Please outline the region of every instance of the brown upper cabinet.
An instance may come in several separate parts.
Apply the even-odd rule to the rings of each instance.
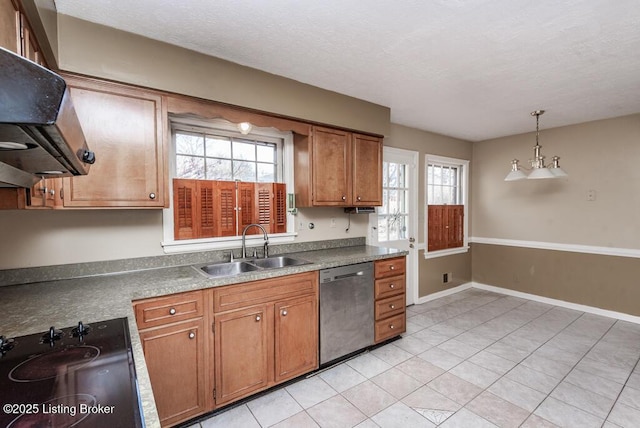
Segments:
[[[4,0],[0,2],[0,46],[18,54],[23,55],[21,45],[21,15],[16,4],[10,0]]]
[[[167,114],[162,95],[154,92],[124,85],[65,75],[72,99],[88,145],[96,155],[96,161],[88,175],[64,179],[63,192],[64,207],[104,208],[109,207],[132,208],[157,208],[168,207],[165,136],[167,131]]]
[[[40,48],[33,34],[33,32],[24,14],[21,10],[17,2],[10,0],[2,0],[0,3],[0,46],[29,59],[41,65],[47,66],[41,53]]]
[[[294,167],[296,195],[296,204],[300,207],[325,206],[382,206],[382,138],[329,128],[313,126],[309,135],[296,135],[295,142]]]

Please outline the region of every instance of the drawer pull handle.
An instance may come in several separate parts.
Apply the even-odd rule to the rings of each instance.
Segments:
[[[171,315],[175,315],[176,314],[176,310],[175,308],[171,308],[169,311],[170,316]]]
[[[344,194],[341,199],[344,201],[346,200],[346,196]]]
[[[394,329],[395,328],[393,324],[390,324],[389,328],[392,329]]]
[[[195,338],[195,334],[194,332],[190,332],[189,335],[189,339],[193,339]]]
[[[282,316],[287,316],[288,313],[287,310],[283,310],[282,312]]]
[[[388,286],[392,289],[396,288],[395,287],[395,286],[393,283]]]
[[[394,304],[390,304],[390,309],[395,309],[395,305]]]
[[[258,322],[261,320],[260,314],[259,316],[258,314],[255,318],[255,321]]]

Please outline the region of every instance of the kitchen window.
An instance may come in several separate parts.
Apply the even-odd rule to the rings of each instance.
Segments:
[[[468,228],[468,208],[467,204],[468,172],[469,161],[452,158],[430,155],[426,155],[426,199],[427,203],[426,218],[426,234],[427,250],[424,254],[426,258],[466,252],[468,248],[467,232]]]
[[[284,165],[292,165],[292,161],[287,162],[292,156],[292,134],[271,129],[256,128],[248,135],[241,134],[235,124],[222,120],[204,120],[181,118],[171,118],[172,141],[170,163],[171,206],[163,215],[165,252],[223,248],[234,248],[240,245],[240,238],[245,227],[253,223],[262,225],[270,236],[270,243],[287,242],[293,239],[293,221],[288,221],[287,204],[287,188],[293,188],[293,171]],[[258,227],[247,229],[247,246],[255,245],[249,241],[262,239],[262,232]]]

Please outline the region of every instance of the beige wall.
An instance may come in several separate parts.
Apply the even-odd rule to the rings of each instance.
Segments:
[[[503,182],[512,158],[527,159],[531,157],[536,134],[531,133],[475,143],[473,148],[472,189],[474,196],[471,213],[473,236],[477,237],[633,249],[640,250],[640,193],[638,189],[640,170],[637,165],[640,158],[640,114],[540,131],[542,153],[548,157],[555,155],[562,157],[561,164],[568,174],[568,178],[552,180],[526,180],[519,182]],[[640,316],[640,289],[637,285],[640,269],[640,259],[636,258],[494,245],[472,244],[472,269],[474,281],[533,294]],[[596,201],[587,201],[588,190],[595,190]]]
[[[510,159],[517,158],[524,161],[532,157],[536,133],[531,133],[475,143],[473,147],[472,192],[475,197],[472,204],[471,216],[473,236],[482,237],[639,249],[640,239],[640,223],[637,218],[640,211],[640,193],[638,189],[640,174],[638,163],[640,156],[640,114],[541,131],[540,138],[543,153],[548,159],[555,155],[561,156],[561,166],[570,174],[568,178],[549,180],[525,180],[514,182],[503,181],[510,168]],[[588,190],[596,190],[596,201],[587,201]]]
[[[390,108],[374,104],[254,69],[139,36],[80,20],[60,14],[58,23],[59,43],[59,68],[65,70],[226,103],[323,123],[384,135],[388,133],[390,122]]]
[[[473,257],[472,261],[473,281],[560,300],[633,315],[640,316],[640,288],[637,281],[640,276],[640,261],[635,258],[608,256],[560,251],[555,251],[494,245],[472,244]]]
[[[51,211],[19,210],[21,211],[0,211],[0,270],[18,268],[111,260],[162,255],[164,253],[161,244],[163,237],[161,210],[75,210]],[[366,236],[367,224],[367,215],[351,215],[351,230],[346,231],[348,219],[341,208],[312,208],[300,210],[300,214],[293,219],[299,232],[295,242],[303,242]],[[336,218],[336,228],[331,228],[331,218]],[[310,222],[314,223],[314,229],[307,228]]]
[[[472,143],[465,141],[399,125],[392,124],[390,133],[385,140],[385,145],[393,147],[416,151],[419,153],[418,185],[418,218],[419,230],[416,238],[418,245],[424,246],[425,232],[425,155],[429,154],[450,157],[467,160],[471,160],[472,152]],[[432,293],[454,287],[471,280],[471,257],[470,253],[430,259],[424,259],[424,251],[419,251],[418,257],[419,283],[419,296],[422,297]],[[443,284],[442,279],[442,273],[453,273],[453,281]]]

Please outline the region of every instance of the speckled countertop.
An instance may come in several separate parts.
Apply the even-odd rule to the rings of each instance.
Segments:
[[[128,317],[135,364],[138,378],[145,422],[148,428],[160,427],[131,301],[139,299],[208,288],[364,262],[404,255],[404,251],[361,245],[297,252],[295,255],[312,263],[299,266],[250,272],[231,277],[212,279],[206,277],[191,265],[156,268],[113,274],[107,274],[0,287],[0,333],[6,337],[12,337],[41,332],[50,326],[63,327],[75,325],[80,320],[87,323],[122,317]]]

